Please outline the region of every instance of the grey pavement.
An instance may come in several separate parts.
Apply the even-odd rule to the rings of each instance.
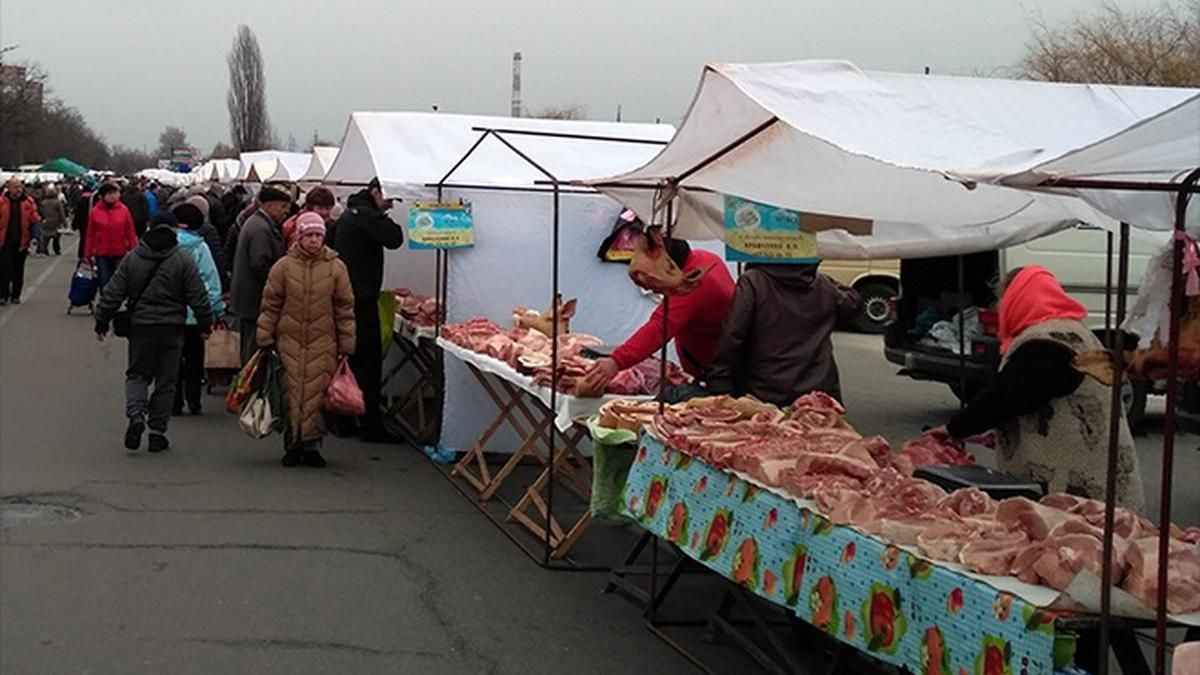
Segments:
[[[124,341],[96,342],[87,312],[67,317],[65,299],[73,258],[30,259],[26,304],[0,309],[0,498],[62,504],[83,514],[70,522],[0,528],[0,673],[689,673],[694,668],[642,628],[639,612],[624,600],[600,594],[601,575],[555,573],[539,569],[459,495],[415,449],[329,439],[327,470],[282,469],[277,439],[255,442],[241,434],[217,397],[205,398],[205,415],[173,419],[169,453],[127,455],[121,446]],[[940,424],[957,406],[945,386],[901,380],[883,360],[878,337],[847,335],[837,339],[851,419],[861,430],[901,441],[918,433],[922,424]],[[1200,523],[1195,491],[1177,491],[1177,522]],[[1197,476],[1196,436],[1181,438],[1179,476]],[[1155,475],[1157,436],[1138,439],[1147,475]],[[755,672],[736,657],[722,659],[722,672]]]

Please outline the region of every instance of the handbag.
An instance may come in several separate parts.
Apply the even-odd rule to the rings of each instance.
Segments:
[[[226,370],[239,369],[241,365],[240,356],[240,337],[238,333],[222,325],[215,327],[212,333],[205,342],[205,354],[204,359],[205,367],[211,369],[222,369]]]
[[[156,263],[148,280],[137,295],[128,297],[125,304],[126,309],[117,311],[113,316],[112,325],[113,333],[118,337],[129,338],[131,330],[131,317],[138,302],[153,282],[157,276],[162,264],[168,258],[163,258]]]
[[[272,351],[265,354],[263,358],[265,362],[264,375],[260,384],[246,401],[239,415],[239,425],[243,432],[256,439],[262,439],[278,431],[282,431],[285,426],[282,377],[282,369],[278,354]]]
[[[358,385],[346,358],[342,357],[325,392],[323,402],[323,409],[329,413],[352,416],[362,416],[365,412],[365,406],[363,394]]]

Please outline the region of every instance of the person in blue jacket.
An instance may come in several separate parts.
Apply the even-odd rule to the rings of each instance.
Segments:
[[[145,194],[147,201],[149,214],[151,218],[159,214],[160,207],[155,189],[156,189],[157,185],[152,183],[145,187]]]
[[[178,246],[189,254],[194,260],[201,279],[205,286],[209,303],[216,322],[225,314],[226,308],[222,295],[220,276],[210,251],[203,237],[194,230],[203,225],[203,218],[195,208],[178,208],[173,212],[163,211],[154,218],[156,222],[173,223],[177,228]],[[189,310],[185,329],[183,349],[181,355],[179,385],[176,389],[173,410],[173,415],[181,415],[185,401],[191,414],[196,415],[201,413],[201,397],[205,372],[205,353],[204,338],[199,331],[194,314]]]

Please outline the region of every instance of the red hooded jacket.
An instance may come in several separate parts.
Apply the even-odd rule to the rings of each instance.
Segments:
[[[36,206],[32,198],[24,195],[20,200],[20,209],[21,215],[20,224],[21,228],[20,251],[28,250],[31,238],[31,230],[33,223],[40,221],[41,219]],[[7,195],[0,195],[0,244],[6,241],[8,227],[10,222],[10,201]]]
[[[96,256],[105,257],[121,257],[134,249],[139,244],[131,213],[125,205],[119,202],[110,206],[100,199],[90,212],[83,255],[88,258]]]
[[[722,324],[732,304],[735,285],[727,267],[719,256],[703,250],[693,250],[683,268],[684,276],[697,269],[710,268],[698,287],[690,293],[671,297],[665,341],[663,333],[662,320],[663,306],[659,305],[645,324],[612,353],[612,357],[621,369],[627,369],[656,354],[664,342],[674,339],[683,370],[700,378],[709,367],[715,354]]]

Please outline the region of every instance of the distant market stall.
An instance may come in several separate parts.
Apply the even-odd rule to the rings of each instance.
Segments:
[[[669,126],[499,118],[419,113],[355,113],[351,118],[340,151],[325,178],[327,185],[364,184],[377,175],[386,195],[418,205],[425,201],[469,204],[474,219],[474,247],[445,252],[411,251],[389,258],[389,265],[403,266],[416,257],[434,258],[435,289],[448,324],[483,318],[510,326],[515,306],[547,307],[556,295],[579,298],[580,308],[573,330],[611,340],[632,330],[653,307],[626,279],[623,268],[601,263],[594,254],[596,244],[608,234],[621,206],[591,189],[549,185],[547,179],[570,180],[607,173],[644,162],[674,133]],[[472,358],[450,358],[445,361],[445,393],[441,445],[452,451],[467,451],[467,459],[456,468],[457,475],[475,470],[475,461],[494,454],[512,454],[495,475],[476,475],[474,483],[485,501],[495,497],[503,479],[528,451],[542,463],[560,468],[565,457],[577,460],[571,442],[559,433],[573,427],[572,415],[555,412],[571,398],[552,389],[522,386],[514,369],[484,369]],[[522,408],[525,425],[509,411]],[[558,266],[572,271],[559,282]],[[532,481],[538,491],[547,480]]]

